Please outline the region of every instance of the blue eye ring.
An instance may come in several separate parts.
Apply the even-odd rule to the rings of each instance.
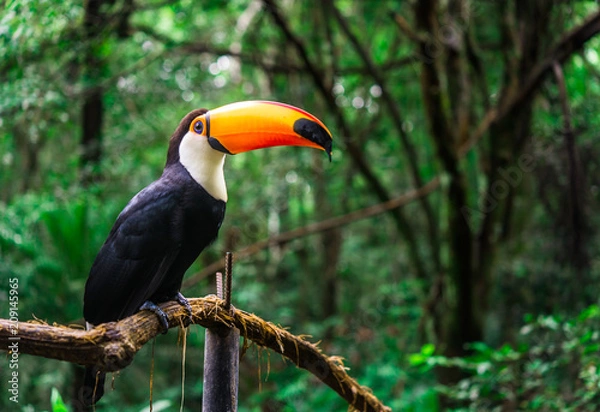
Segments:
[[[199,120],[194,123],[193,128],[194,132],[201,135],[204,130],[204,125],[202,121]]]

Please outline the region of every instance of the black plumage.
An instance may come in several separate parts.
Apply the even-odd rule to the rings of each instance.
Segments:
[[[181,164],[177,163],[166,168],[161,178],[136,195],[119,216],[91,269],[84,296],[84,317],[91,325],[122,319],[135,313],[146,300],[158,303],[173,299],[180,289],[183,275],[204,248],[215,239],[225,213],[225,202],[212,198],[189,174]]]
[[[223,173],[223,163],[225,155],[281,145],[310,147],[325,150],[331,159],[332,136],[323,123],[311,114],[292,106],[276,102],[250,101],[229,104],[208,112],[204,109],[194,110],[184,117],[170,139],[165,168],[161,177],[136,195],[120,214],[91,268],[84,294],[84,317],[89,324],[94,325],[122,319],[142,309],[151,309],[157,314],[168,330],[167,317],[156,304],[170,300],[176,300],[191,310],[188,303],[179,292],[184,274],[203,249],[215,240],[224,217],[227,194]],[[103,395],[105,374],[96,366],[87,368],[81,395],[84,406],[96,403]]]
[[[179,143],[189,128],[191,120],[204,112],[194,111],[185,117],[171,138],[166,164],[161,177],[136,195],[119,215],[108,237],[93,263],[85,289],[84,300],[84,319],[93,325],[122,319],[135,313],[147,301],[158,303],[174,299],[179,292],[184,274],[205,247],[215,240],[224,217],[226,203],[213,197],[197,183],[179,161]],[[85,403],[95,403],[103,394],[104,374],[100,373],[96,383],[96,368],[87,368],[84,385],[89,398]]]

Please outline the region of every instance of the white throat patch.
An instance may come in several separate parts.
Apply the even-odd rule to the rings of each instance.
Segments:
[[[227,193],[223,170],[225,154],[211,148],[206,137],[188,131],[182,139],[180,143],[179,150],[180,163],[185,167],[195,181],[199,184],[213,197],[218,200],[227,201]]]

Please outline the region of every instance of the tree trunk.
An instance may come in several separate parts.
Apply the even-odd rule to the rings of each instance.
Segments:
[[[82,182],[87,185],[93,181],[97,173],[97,167],[101,158],[103,111],[103,90],[98,84],[101,79],[104,62],[100,55],[100,51],[102,40],[106,34],[102,32],[107,29],[107,18],[100,6],[104,3],[100,0],[88,0],[85,4],[83,35],[87,43],[83,64],[83,82],[85,89],[81,114],[81,128],[82,132],[81,141],[82,152],[80,161],[82,170]]]
[[[115,0],[104,1],[100,0],[86,0],[85,7],[83,29],[83,36],[87,43],[83,63],[83,84],[85,89],[81,113],[81,157],[80,161],[82,172],[82,182],[87,185],[98,178],[98,167],[102,157],[103,122],[104,114],[104,90],[101,82],[106,70],[106,63],[103,57],[102,47],[104,42],[113,32],[120,38],[126,38],[129,34],[129,18],[133,10],[133,0],[125,0],[118,11],[111,14],[109,8],[114,5]]]

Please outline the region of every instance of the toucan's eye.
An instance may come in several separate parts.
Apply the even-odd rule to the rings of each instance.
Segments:
[[[193,126],[194,130],[197,134],[202,134],[202,133],[204,130],[204,123],[203,125],[202,121],[196,121]]]

